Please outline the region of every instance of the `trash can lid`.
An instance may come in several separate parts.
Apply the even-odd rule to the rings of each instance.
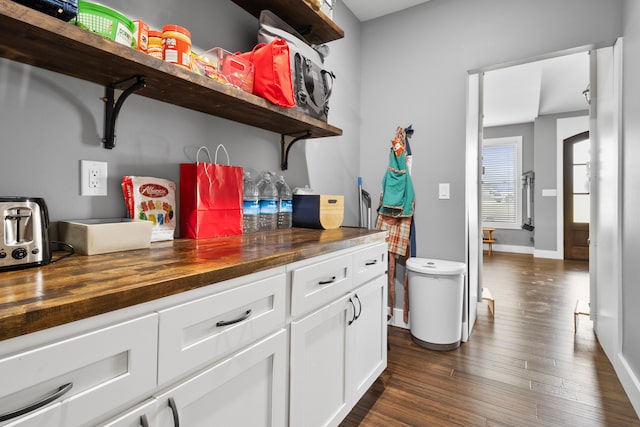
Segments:
[[[464,263],[442,260],[412,257],[407,260],[406,265],[409,270],[420,273],[436,275],[456,275],[464,273],[466,266]]]

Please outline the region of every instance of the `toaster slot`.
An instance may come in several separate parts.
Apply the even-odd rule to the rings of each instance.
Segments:
[[[33,241],[33,213],[32,209],[25,207],[9,208],[5,212],[4,218],[5,226],[5,243],[8,245],[13,245],[23,243],[27,243]]]

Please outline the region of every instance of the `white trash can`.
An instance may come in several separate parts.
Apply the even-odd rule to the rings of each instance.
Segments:
[[[462,321],[464,286],[464,274],[466,267],[464,263],[422,258],[410,258],[406,263],[408,273],[410,330],[413,341],[420,346],[433,350],[446,351],[455,349],[460,346],[462,334]]]

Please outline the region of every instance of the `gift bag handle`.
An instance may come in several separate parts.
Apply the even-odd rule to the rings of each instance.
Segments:
[[[196,163],[198,163],[199,157],[201,151],[205,151],[209,160],[209,163],[213,163],[212,162],[209,150],[208,149],[206,146],[200,146],[197,152],[196,159]]]
[[[227,166],[231,165],[230,164],[230,159],[227,151],[223,144],[219,144],[216,149],[214,161],[217,165],[217,162],[218,152],[221,147],[227,158]]]

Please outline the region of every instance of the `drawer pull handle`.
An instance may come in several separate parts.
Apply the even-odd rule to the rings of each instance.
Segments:
[[[71,382],[59,387],[57,391],[39,401],[18,410],[4,414],[0,414],[0,422],[15,418],[28,413],[36,410],[50,403],[59,398],[65,394],[73,387],[73,383]]]
[[[355,304],[354,303],[352,298],[349,298],[349,303],[352,305],[353,309],[353,317],[352,319],[348,321],[348,325],[350,326],[357,318],[355,314],[356,312]]]
[[[168,405],[172,411],[174,427],[179,427],[180,425],[179,416],[177,406],[173,397],[168,398]]]
[[[147,418],[145,414],[142,414],[140,418],[140,423],[142,427],[149,427],[148,419]]]
[[[228,321],[219,321],[216,323],[216,327],[221,327],[231,325],[245,320],[250,317],[252,311],[253,310],[249,309],[243,315],[236,319]]]
[[[358,300],[359,310],[357,315],[356,315],[354,320],[356,320],[361,316],[362,312],[362,303],[357,294],[355,294],[355,298]],[[355,307],[354,305],[354,309],[355,311]]]
[[[365,266],[369,266],[377,264],[377,259],[374,260],[365,262]]]
[[[333,277],[329,280],[321,281],[318,282],[319,285],[324,285],[334,283],[336,279],[336,276],[332,276]]]

